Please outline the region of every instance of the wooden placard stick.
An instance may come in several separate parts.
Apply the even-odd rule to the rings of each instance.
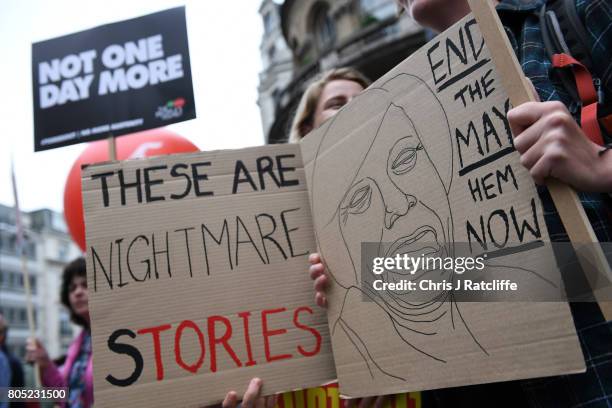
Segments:
[[[581,266],[593,290],[597,287],[596,282],[599,276],[606,278],[608,282],[612,281],[612,273],[607,260],[600,245],[596,245],[598,240],[585,213],[584,209],[576,193],[570,186],[566,185],[555,179],[547,179],[547,186],[564,226],[575,249]],[[493,1],[487,0],[468,0],[471,10],[475,17],[497,70],[513,106],[536,100],[516,58],[494,6]],[[612,320],[612,302],[606,302],[597,300],[606,320]]]
[[[111,133],[107,139],[108,143],[109,159],[111,161],[115,161],[117,160],[116,151],[116,142],[115,138]]]
[[[17,185],[14,167],[14,163],[11,156],[11,179],[13,192],[15,213],[16,239],[18,250],[20,254],[22,276],[26,300],[26,308],[29,333],[31,339],[36,340],[36,327],[34,315],[34,307],[32,299],[32,293],[30,283],[30,277],[27,263],[26,250],[25,246],[26,242],[23,225],[21,219],[21,212],[19,204]],[[38,389],[41,385],[41,378],[38,363],[34,363],[34,375],[35,385]]]
[[[26,306],[28,325],[30,337],[34,339],[36,338],[36,327],[34,315],[34,307],[32,299],[32,293],[30,283],[30,278],[29,271],[27,266],[26,249],[23,247],[21,249],[21,268],[24,285],[24,290],[26,297]],[[39,367],[36,362],[34,365],[34,373],[35,385],[37,388],[41,386],[41,377]],[[22,242],[22,247],[25,243],[26,242]]]

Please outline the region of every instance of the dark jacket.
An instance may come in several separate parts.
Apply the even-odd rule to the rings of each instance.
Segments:
[[[5,345],[0,347],[0,350],[6,355],[9,362],[10,367],[11,371],[11,380],[10,387],[24,387],[24,374],[22,364],[18,358],[8,351],[7,347]],[[10,408],[21,408],[25,407],[25,402],[11,402],[9,405]]]

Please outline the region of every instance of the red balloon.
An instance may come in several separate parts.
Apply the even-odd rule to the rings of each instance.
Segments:
[[[108,140],[101,140],[89,144],[72,166],[66,181],[64,196],[64,215],[70,233],[73,239],[84,252],[85,250],[85,234],[82,199],[81,182],[81,165],[90,164],[109,160]],[[116,155],[118,160],[138,158],[180,153],[196,152],[200,150],[193,143],[165,128],[158,128],[116,138]]]

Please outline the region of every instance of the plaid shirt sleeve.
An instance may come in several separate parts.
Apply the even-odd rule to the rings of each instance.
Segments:
[[[607,95],[612,95],[612,2],[609,0],[577,0],[576,5],[577,11],[579,16],[584,23],[585,28],[590,38],[591,46],[591,52],[593,60],[593,70],[595,75],[600,78]],[[612,101],[607,101],[609,105]]]

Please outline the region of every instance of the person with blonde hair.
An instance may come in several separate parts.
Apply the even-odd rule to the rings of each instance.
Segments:
[[[289,143],[296,143],[312,130],[318,127],[326,120],[336,114],[338,110],[354,98],[358,94],[370,85],[370,80],[357,70],[349,67],[333,68],[325,72],[308,86],[302,96],[295,113],[290,132]]]

